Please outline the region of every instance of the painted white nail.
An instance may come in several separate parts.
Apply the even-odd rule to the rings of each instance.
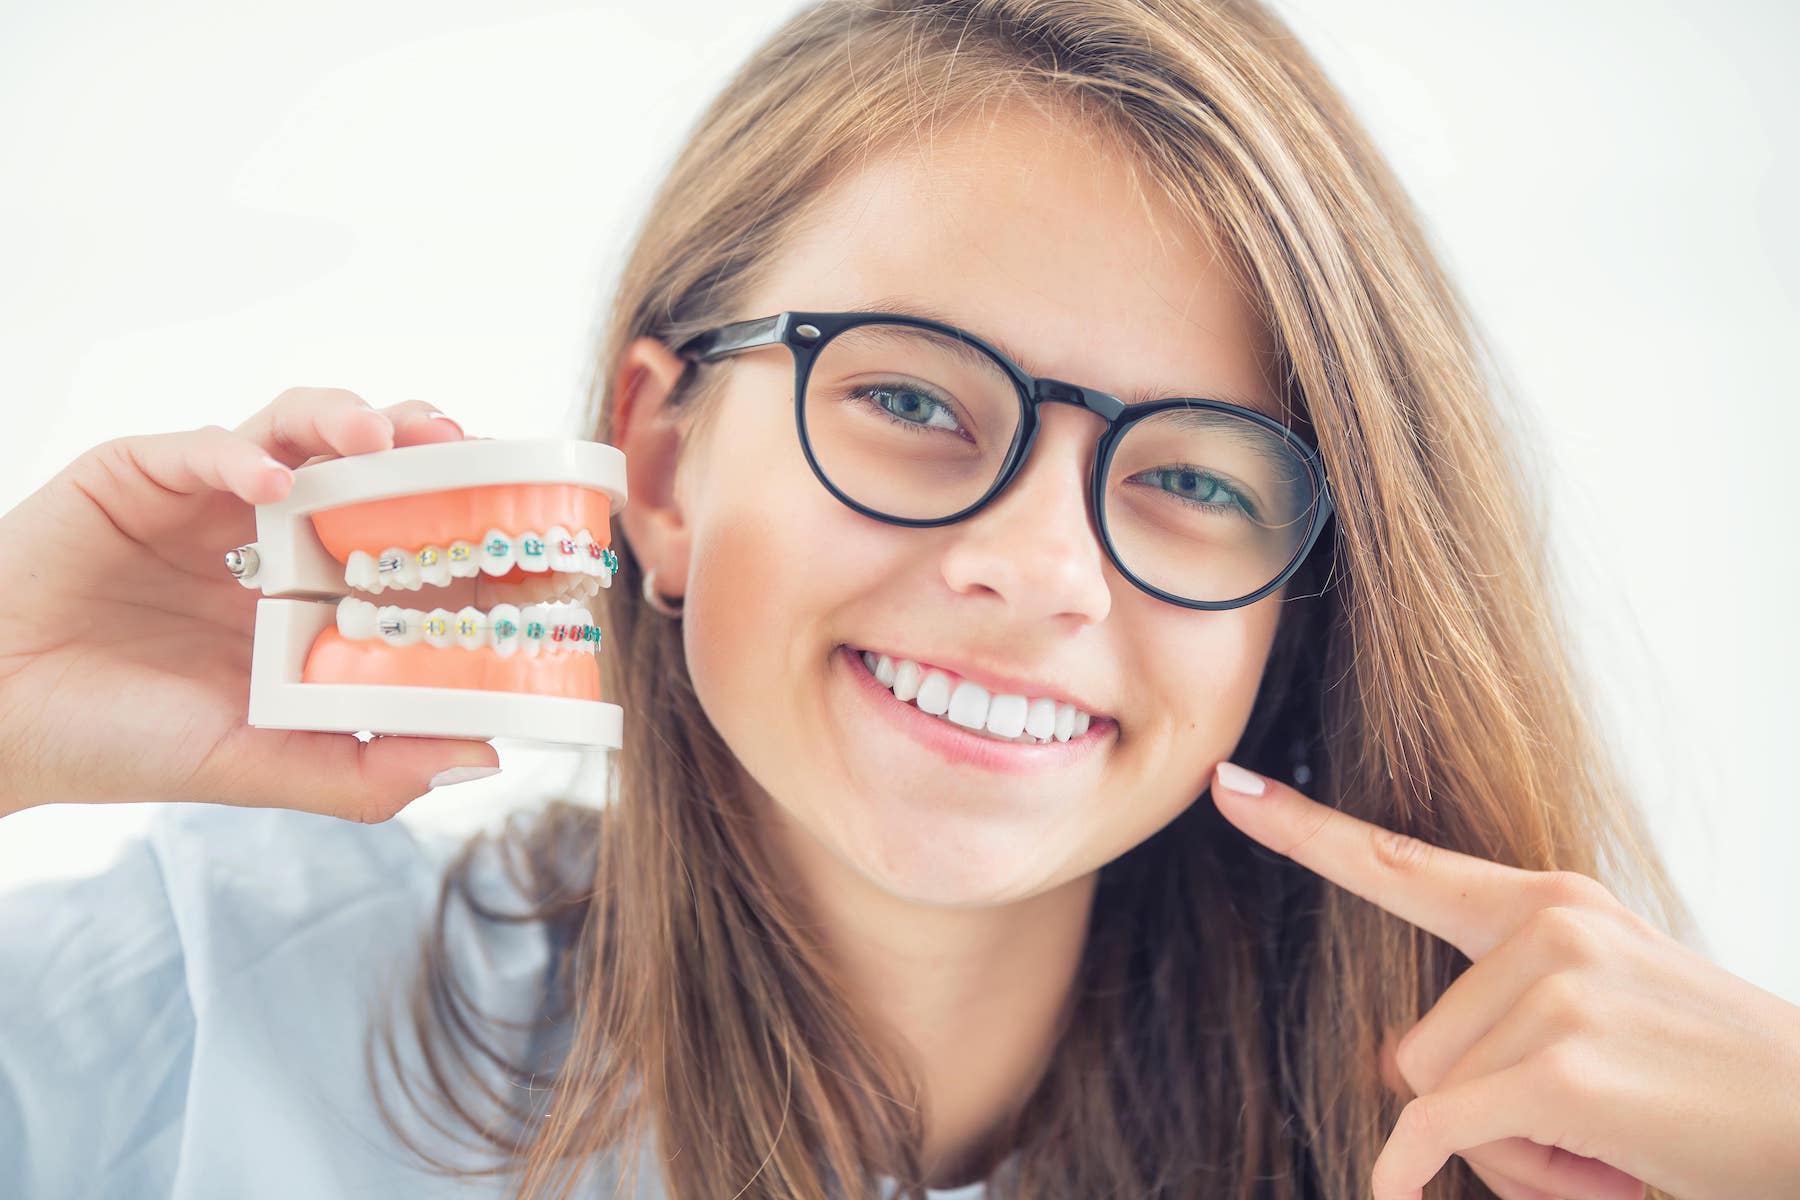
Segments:
[[[501,767],[459,766],[441,771],[430,780],[428,787],[433,789],[444,786],[491,777],[501,771]]]

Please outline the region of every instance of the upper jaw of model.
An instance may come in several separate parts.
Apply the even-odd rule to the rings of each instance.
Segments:
[[[552,525],[541,534],[531,530],[513,533],[497,528],[488,529],[477,544],[460,538],[445,546],[387,547],[375,554],[359,549],[350,551],[343,576],[347,588],[377,594],[390,589],[417,590],[423,586],[446,587],[456,578],[503,577],[513,572],[570,577],[551,599],[569,599],[596,594],[600,587],[609,586],[617,558],[584,527],[573,534],[562,525]]]

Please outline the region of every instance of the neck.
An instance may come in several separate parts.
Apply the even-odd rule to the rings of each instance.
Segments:
[[[1097,877],[1092,872],[1022,901],[988,907],[947,907],[909,902],[877,887],[791,822],[764,796],[760,828],[777,834],[766,841],[778,870],[798,885],[796,899],[822,932],[857,1006],[871,1025],[900,1038],[924,1087],[925,1137],[922,1156],[929,1187],[950,1187],[969,1181],[996,1157],[995,1139],[1036,1085],[1048,1064],[1084,947]]]

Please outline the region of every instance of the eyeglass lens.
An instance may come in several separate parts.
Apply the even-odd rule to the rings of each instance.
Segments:
[[[813,456],[834,487],[870,509],[901,519],[936,520],[965,510],[989,490],[1021,433],[1021,403],[1012,379],[994,359],[970,343],[922,327],[875,323],[845,329],[819,350],[807,381],[801,414]],[[1146,583],[1184,599],[1221,603],[1254,593],[1282,574],[1307,536],[1319,498],[1312,473],[1296,447],[1282,435],[1240,415],[1181,405],[1131,423],[1110,460],[1102,501],[1108,534],[1121,564]]]

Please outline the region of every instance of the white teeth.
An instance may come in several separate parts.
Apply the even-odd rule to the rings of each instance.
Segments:
[[[970,729],[980,730],[985,726],[990,696],[986,689],[968,680],[960,680],[952,692],[946,716],[953,722]]]
[[[1028,702],[1024,697],[1010,694],[999,694],[991,698],[986,716],[985,729],[1001,737],[1018,738],[1024,731]]]
[[[541,574],[548,571],[550,567],[546,550],[545,538],[534,531],[527,530],[520,535],[517,545],[517,563],[522,571]]]
[[[450,584],[452,577],[451,566],[444,549],[436,546],[426,546],[418,552],[419,575],[422,583],[429,586],[444,587]]]
[[[574,603],[596,595],[601,587],[610,586],[611,549],[596,545],[586,531],[574,536],[563,526],[553,525],[543,538],[528,529],[516,537],[499,528],[490,529],[480,544],[455,539],[447,548],[429,544],[415,551],[393,545],[375,556],[364,550],[353,550],[346,556],[344,578],[347,589],[377,594],[394,590],[418,591],[425,586],[448,587],[457,579],[506,576],[516,566],[522,571],[542,578],[544,582],[524,591],[521,600],[537,595],[544,600]]]
[[[951,689],[949,677],[941,672],[933,670],[926,673],[920,685],[916,700],[917,706],[926,713],[941,716],[947,713],[950,701]]]
[[[383,606],[377,610],[377,629],[380,637],[390,645],[403,646],[415,644],[421,640],[420,615],[416,610],[410,610],[395,606]]]
[[[458,646],[470,650],[491,647],[503,658],[523,650],[529,656],[548,651],[598,653],[601,636],[590,611],[578,604],[534,604],[522,610],[511,604],[498,604],[488,614],[470,605],[455,612],[440,608],[428,612],[397,606],[381,606],[353,597],[343,597],[336,607],[336,623],[341,636],[353,639],[378,639],[400,647],[422,642],[440,648]]]
[[[454,629],[457,644],[466,649],[477,649],[487,644],[487,634],[488,618],[478,609],[472,606],[465,606],[456,613]]]
[[[484,537],[480,555],[480,569],[489,576],[499,576],[508,572],[516,562],[513,540],[503,531],[498,529],[490,529]]]
[[[385,548],[375,562],[380,580],[385,589],[419,590],[421,583],[419,564],[415,554],[401,547]]]
[[[370,602],[352,597],[343,597],[337,606],[336,621],[339,632],[343,637],[351,639],[365,639],[377,636],[377,625],[376,606]]]
[[[480,549],[469,541],[457,540],[452,542],[448,550],[449,571],[452,578],[473,578],[479,573]]]
[[[548,606],[541,604],[526,605],[521,611],[520,618],[521,633],[520,638],[520,648],[528,656],[534,656],[538,654],[549,632]]]
[[[427,613],[422,623],[423,641],[435,647],[448,647],[453,644],[456,635],[453,626],[457,616],[446,609],[438,608]]]
[[[595,627],[591,613],[583,606],[571,603],[546,606],[547,633],[545,647],[560,650],[593,651],[596,639],[588,632]]]
[[[902,660],[895,669],[892,687],[895,697],[903,701],[912,701],[918,694],[922,676],[922,671],[918,664],[909,660]]]
[[[492,609],[489,616],[493,646],[497,654],[506,657],[515,653],[519,645],[521,611],[512,604],[499,604]]]
[[[925,668],[909,660],[897,660],[868,651],[859,651],[865,666],[902,701],[915,703],[922,712],[943,717],[973,731],[1004,740],[1029,744],[1047,742],[1052,738],[1065,742],[1087,733],[1092,717],[1071,705],[1044,698],[1034,699],[1012,694],[989,694],[983,687],[967,680],[957,680],[944,672]]]
[[[585,574],[577,541],[564,526],[553,525],[545,533],[548,555],[548,565],[551,570],[566,573]]]
[[[362,550],[353,550],[347,558],[344,578],[347,586],[354,589],[370,592],[379,592],[383,586],[378,573],[374,557]]]

